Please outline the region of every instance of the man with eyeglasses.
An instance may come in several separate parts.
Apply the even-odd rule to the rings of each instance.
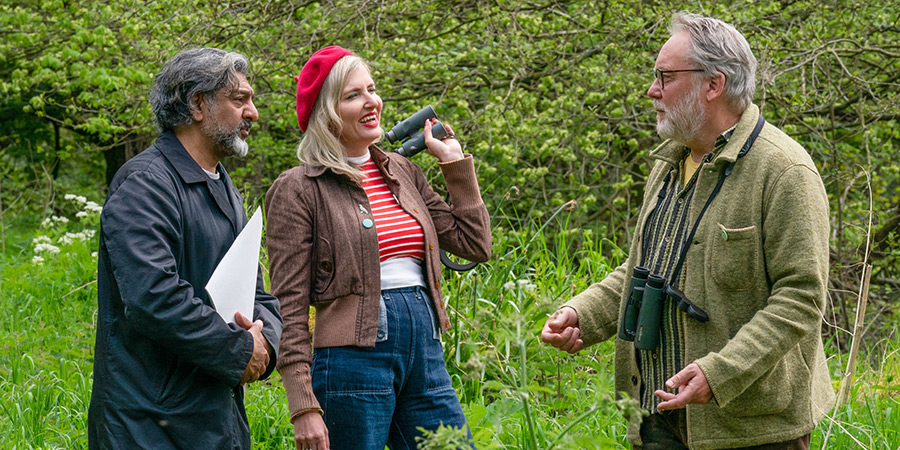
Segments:
[[[820,333],[825,305],[829,258],[829,204],[822,180],[810,156],[798,143],[764,120],[753,100],[757,62],[745,38],[733,27],[717,19],[679,12],[672,19],[669,38],[658,54],[654,70],[655,77],[648,91],[657,114],[657,133],[666,140],[650,154],[654,161],[627,261],[556,311],[545,324],[541,337],[547,343],[571,353],[616,335],[615,391],[638,400],[649,416],[629,420],[628,438],[638,449],[708,448],[809,449],[811,432],[833,406],[834,398]]]

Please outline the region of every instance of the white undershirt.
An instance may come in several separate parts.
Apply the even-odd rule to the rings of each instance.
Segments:
[[[213,180],[219,180],[220,178],[220,174],[218,173],[211,172],[205,169],[203,169],[209,177],[210,178]]]

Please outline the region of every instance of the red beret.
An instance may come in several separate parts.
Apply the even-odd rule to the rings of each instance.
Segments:
[[[297,105],[296,109],[299,126],[302,132],[306,131],[311,113],[322,86],[331,69],[338,60],[344,56],[353,55],[350,51],[338,46],[328,46],[314,53],[303,67],[299,76],[294,78],[298,82],[297,89]]]

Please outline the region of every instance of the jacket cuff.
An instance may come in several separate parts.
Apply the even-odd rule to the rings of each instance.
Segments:
[[[451,201],[455,208],[480,207],[483,203],[475,171],[474,160],[471,154],[465,154],[462,159],[457,160],[445,163],[438,163],[444,177],[446,185],[451,197]]]
[[[312,390],[309,364],[299,362],[280,368],[280,372],[288,401],[291,422],[297,417],[307,412],[314,410],[322,410]]]
[[[733,395],[729,395],[729,389],[721,383],[717,373],[713,353],[707,355],[694,361],[699,366],[707,380],[708,385],[712,394],[712,403],[721,408],[729,403],[735,398],[737,394]]]
[[[237,347],[238,358],[241,363],[241,366],[236,366],[232,369],[223,373],[226,385],[234,387],[239,386],[247,366],[252,359],[254,346],[254,339],[252,335],[249,331],[241,330],[246,332],[240,333],[236,347]],[[230,324],[228,325],[236,327],[237,325]],[[215,371],[218,367],[212,369]]]
[[[559,310],[564,307],[569,307],[576,311],[578,319],[578,327],[580,330],[580,335],[585,347],[595,344],[603,340],[599,332],[601,328],[600,324],[596,323],[593,316],[586,312],[591,310],[591,304],[593,300],[585,296],[579,295],[560,306]]]

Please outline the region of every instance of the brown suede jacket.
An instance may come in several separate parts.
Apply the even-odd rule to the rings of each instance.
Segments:
[[[272,293],[281,301],[284,326],[279,352],[278,369],[283,379],[292,420],[303,413],[321,409],[312,391],[310,371],[312,348],[332,347],[349,345],[371,347],[375,345],[380,301],[380,266],[376,228],[364,228],[361,221],[372,216],[365,191],[345,175],[337,174],[329,169],[302,164],[281,174],[266,194],[267,242]],[[398,154],[384,152],[373,145],[370,150],[373,159],[399,203],[423,228],[426,250],[423,267],[429,291],[443,332],[451,326],[440,290],[441,267],[438,247],[470,261],[483,262],[490,258],[492,244],[489,215],[482,200],[471,154],[457,161],[439,164],[451,197],[452,207],[432,190],[419,166]],[[312,340],[309,331],[309,307],[316,307],[316,320]]]

